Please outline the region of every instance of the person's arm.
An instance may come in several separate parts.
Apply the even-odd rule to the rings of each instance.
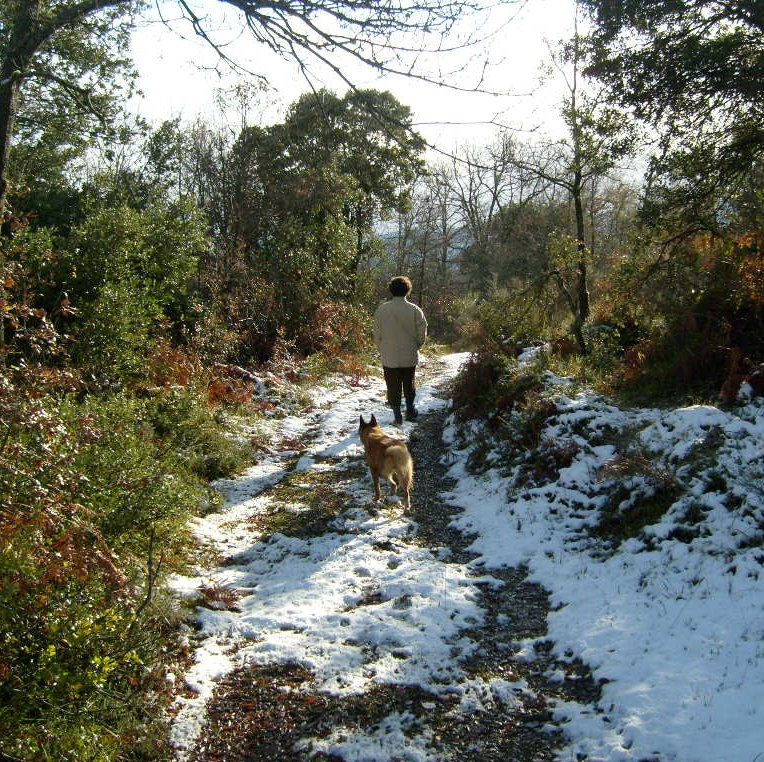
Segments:
[[[376,346],[379,350],[381,343],[381,322],[379,312],[380,314],[380,308],[377,308],[374,315],[373,328],[373,338]]]
[[[417,338],[417,345],[420,349],[424,344],[427,337],[427,331],[428,325],[426,319],[422,310],[418,308],[415,321]]]

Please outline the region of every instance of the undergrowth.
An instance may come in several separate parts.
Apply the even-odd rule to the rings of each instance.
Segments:
[[[302,538],[320,536],[331,530],[339,516],[348,508],[350,496],[340,489],[341,485],[336,472],[319,470],[310,472],[298,471],[290,474],[272,489],[271,494],[274,500],[275,509],[265,514],[258,515],[253,520],[264,537],[276,533]],[[355,478],[362,476],[367,470],[359,464],[346,471]]]
[[[544,387],[544,375],[541,365],[519,365],[514,357],[503,354],[481,354],[475,353],[468,359],[461,372],[452,385],[451,396],[456,414],[462,420],[482,418],[499,423],[504,420],[516,409],[526,404],[529,399],[537,398]]]
[[[472,473],[478,473],[497,465],[507,472],[520,463],[527,462],[536,474],[528,479],[542,479],[542,459],[534,455],[543,450],[553,450],[552,444],[542,442],[542,433],[549,419],[556,411],[556,405],[545,389],[544,367],[541,363],[519,364],[514,357],[503,354],[473,354],[453,384],[452,397],[455,414],[460,421],[481,420],[486,427],[469,428],[471,442],[467,465]]]
[[[192,386],[160,389],[151,396],[140,399],[125,389],[114,394],[40,393],[17,384],[8,372],[0,378],[2,418],[0,461],[0,724],[3,753],[25,760],[82,760],[161,759],[169,757],[160,720],[167,664],[176,632],[174,607],[161,593],[164,575],[183,566],[189,545],[188,518],[217,499],[207,483],[209,456],[216,457],[215,474],[231,473],[243,464],[246,453],[222,434],[207,403],[205,389]]]
[[[671,471],[659,467],[651,460],[639,453],[621,453],[600,468],[599,479],[609,484],[606,501],[600,510],[599,522],[592,529],[593,534],[615,545],[639,535],[645,527],[658,522],[678,499],[684,489]]]
[[[514,488],[537,488],[556,481],[561,471],[572,464],[581,451],[581,446],[573,436],[551,436],[548,427],[557,413],[554,390],[545,386],[545,364],[553,364],[558,371],[564,363],[544,352],[535,363],[521,364],[503,354],[473,355],[454,384],[454,409],[469,447],[467,462],[470,473],[481,473],[496,467],[506,476],[511,476]],[[684,488],[671,471],[661,468],[644,455],[632,452],[632,435],[622,431],[619,438],[609,434],[619,453],[598,473],[599,489],[607,496],[600,507],[598,522],[590,527],[591,534],[610,546],[617,546],[626,539],[640,536],[644,528],[659,521],[681,496]],[[700,464],[711,460],[720,440],[713,429],[705,441],[698,443],[692,457]],[[703,519],[689,512],[676,536],[689,537],[697,534],[696,521]],[[580,431],[581,436],[590,441],[591,432]],[[464,425],[469,421],[479,421],[479,425]],[[597,376],[604,382],[605,375]]]

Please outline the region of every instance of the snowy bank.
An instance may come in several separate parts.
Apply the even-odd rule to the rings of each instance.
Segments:
[[[598,396],[583,391],[570,397],[556,393],[557,413],[548,420],[542,436],[548,447],[569,447],[576,457],[549,483],[531,484],[518,478],[519,464],[507,473],[506,464],[473,477],[465,469],[469,446],[451,469],[460,486],[446,498],[464,508],[457,526],[478,536],[473,545],[486,571],[503,566],[526,565],[532,578],[551,591],[553,610],[549,618],[549,636],[559,657],[586,661],[605,685],[597,711],[571,704],[557,706],[556,714],[571,742],[563,760],[679,760],[683,762],[749,762],[764,758],[764,719],[760,703],[764,692],[764,547],[764,407],[760,401],[728,412],[704,405],[672,410],[620,410]],[[635,511],[669,483],[672,497],[661,516],[629,539],[606,539],[593,532],[614,493],[621,492],[621,516]],[[452,419],[447,439],[458,441],[458,424]],[[619,475],[618,458],[635,466]],[[620,451],[623,441],[630,442],[631,454]],[[500,448],[490,462],[501,463]]]

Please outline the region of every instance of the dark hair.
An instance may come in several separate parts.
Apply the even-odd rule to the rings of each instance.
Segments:
[[[405,276],[397,276],[391,280],[388,287],[390,292],[393,296],[405,296],[410,293],[412,286],[411,280]]]

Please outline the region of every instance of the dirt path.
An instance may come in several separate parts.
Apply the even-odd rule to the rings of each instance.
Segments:
[[[592,704],[600,694],[585,666],[576,663],[554,664],[544,637],[549,603],[544,589],[527,581],[524,569],[483,570],[469,551],[470,540],[448,524],[455,509],[442,499],[450,486],[440,434],[446,414],[442,408],[421,416],[410,434],[410,446],[416,465],[416,482],[411,520],[405,530],[370,545],[394,575],[403,548],[424,548],[454,571],[474,577],[482,618],[462,628],[454,642],[454,657],[473,697],[471,704],[459,690],[426,690],[414,684],[380,679],[365,686],[362,692],[333,693],[316,687],[316,674],[297,661],[265,664],[244,660],[220,680],[206,706],[206,720],[191,749],[180,757],[197,762],[260,760],[345,760],[349,758],[322,750],[321,739],[393,733],[386,725],[390,716],[405,717],[407,730],[421,741],[413,746],[402,736],[397,751],[352,758],[368,760],[446,760],[493,762],[552,760],[562,737],[552,726],[550,703],[557,699]],[[249,530],[256,532],[265,546],[271,533],[307,542],[358,531],[358,514],[377,520],[392,511],[400,512],[400,505],[376,507],[368,502],[369,477],[361,456],[317,458],[317,469],[297,470],[304,448],[259,495],[268,505],[249,517]],[[390,603],[380,582],[370,575],[362,582],[362,593],[347,609],[355,611]],[[405,647],[391,647],[389,657],[403,661],[412,657]],[[233,570],[250,556],[233,553],[224,565]],[[411,605],[404,593],[392,605],[404,610]],[[235,611],[238,592],[230,596],[230,608]],[[241,642],[231,639],[231,653],[241,648]],[[496,686],[505,686],[506,695],[497,694]],[[363,645],[349,640],[348,645],[363,650]],[[288,509],[299,502],[300,511]]]

